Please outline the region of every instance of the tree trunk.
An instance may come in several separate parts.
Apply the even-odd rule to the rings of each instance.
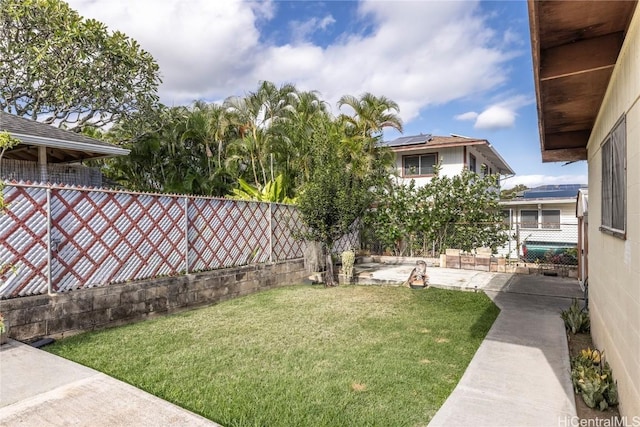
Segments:
[[[326,260],[325,286],[327,287],[331,287],[336,285],[334,278],[334,273],[333,262],[331,254],[331,252],[327,247]]]

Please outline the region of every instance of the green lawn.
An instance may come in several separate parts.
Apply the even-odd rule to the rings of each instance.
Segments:
[[[45,348],[51,352],[99,370],[226,426],[407,426],[426,425],[453,389],[500,310],[484,294],[436,289],[418,290],[397,287],[353,286],[326,289],[318,286],[296,286],[272,290],[224,302],[217,305],[126,326],[78,335]]]

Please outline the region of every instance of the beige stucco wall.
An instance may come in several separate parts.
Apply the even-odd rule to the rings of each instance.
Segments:
[[[634,16],[588,145],[589,184],[589,304],[593,338],[597,347],[604,350],[618,383],[621,402],[620,406],[621,414],[628,417],[640,416],[640,101],[640,7]],[[614,237],[599,231],[601,220],[601,145],[622,114],[626,114],[627,146],[627,218],[627,240]]]

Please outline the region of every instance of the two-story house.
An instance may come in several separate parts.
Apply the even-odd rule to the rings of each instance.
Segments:
[[[513,175],[514,171],[487,140],[454,135],[448,136],[436,136],[429,134],[410,136],[404,136],[391,141],[384,142],[383,145],[388,147],[394,152],[396,159],[396,169],[402,182],[408,182],[413,179],[418,187],[427,184],[433,175],[435,165],[440,164],[442,174],[446,176],[452,176],[460,174],[464,167],[479,174],[497,174],[501,176]]]

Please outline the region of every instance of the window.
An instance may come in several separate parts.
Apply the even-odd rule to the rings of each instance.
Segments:
[[[425,155],[407,156],[403,156],[403,176],[424,176],[433,175],[434,169],[437,159],[436,154],[423,154]]]
[[[542,221],[541,228],[552,229],[560,229],[560,210],[541,210],[542,217]]]
[[[505,210],[502,210],[503,223],[507,228],[511,228],[511,210],[509,209]]]
[[[605,140],[602,146],[602,192],[601,196],[602,208],[602,214],[600,230],[611,234],[618,237],[625,238],[626,224],[626,119],[624,115],[616,124]]]
[[[469,156],[469,170],[472,172],[478,172],[476,171],[477,165],[477,161],[475,156],[471,154]]]
[[[523,228],[538,228],[538,210],[521,210],[520,214],[521,216],[521,224]]]

